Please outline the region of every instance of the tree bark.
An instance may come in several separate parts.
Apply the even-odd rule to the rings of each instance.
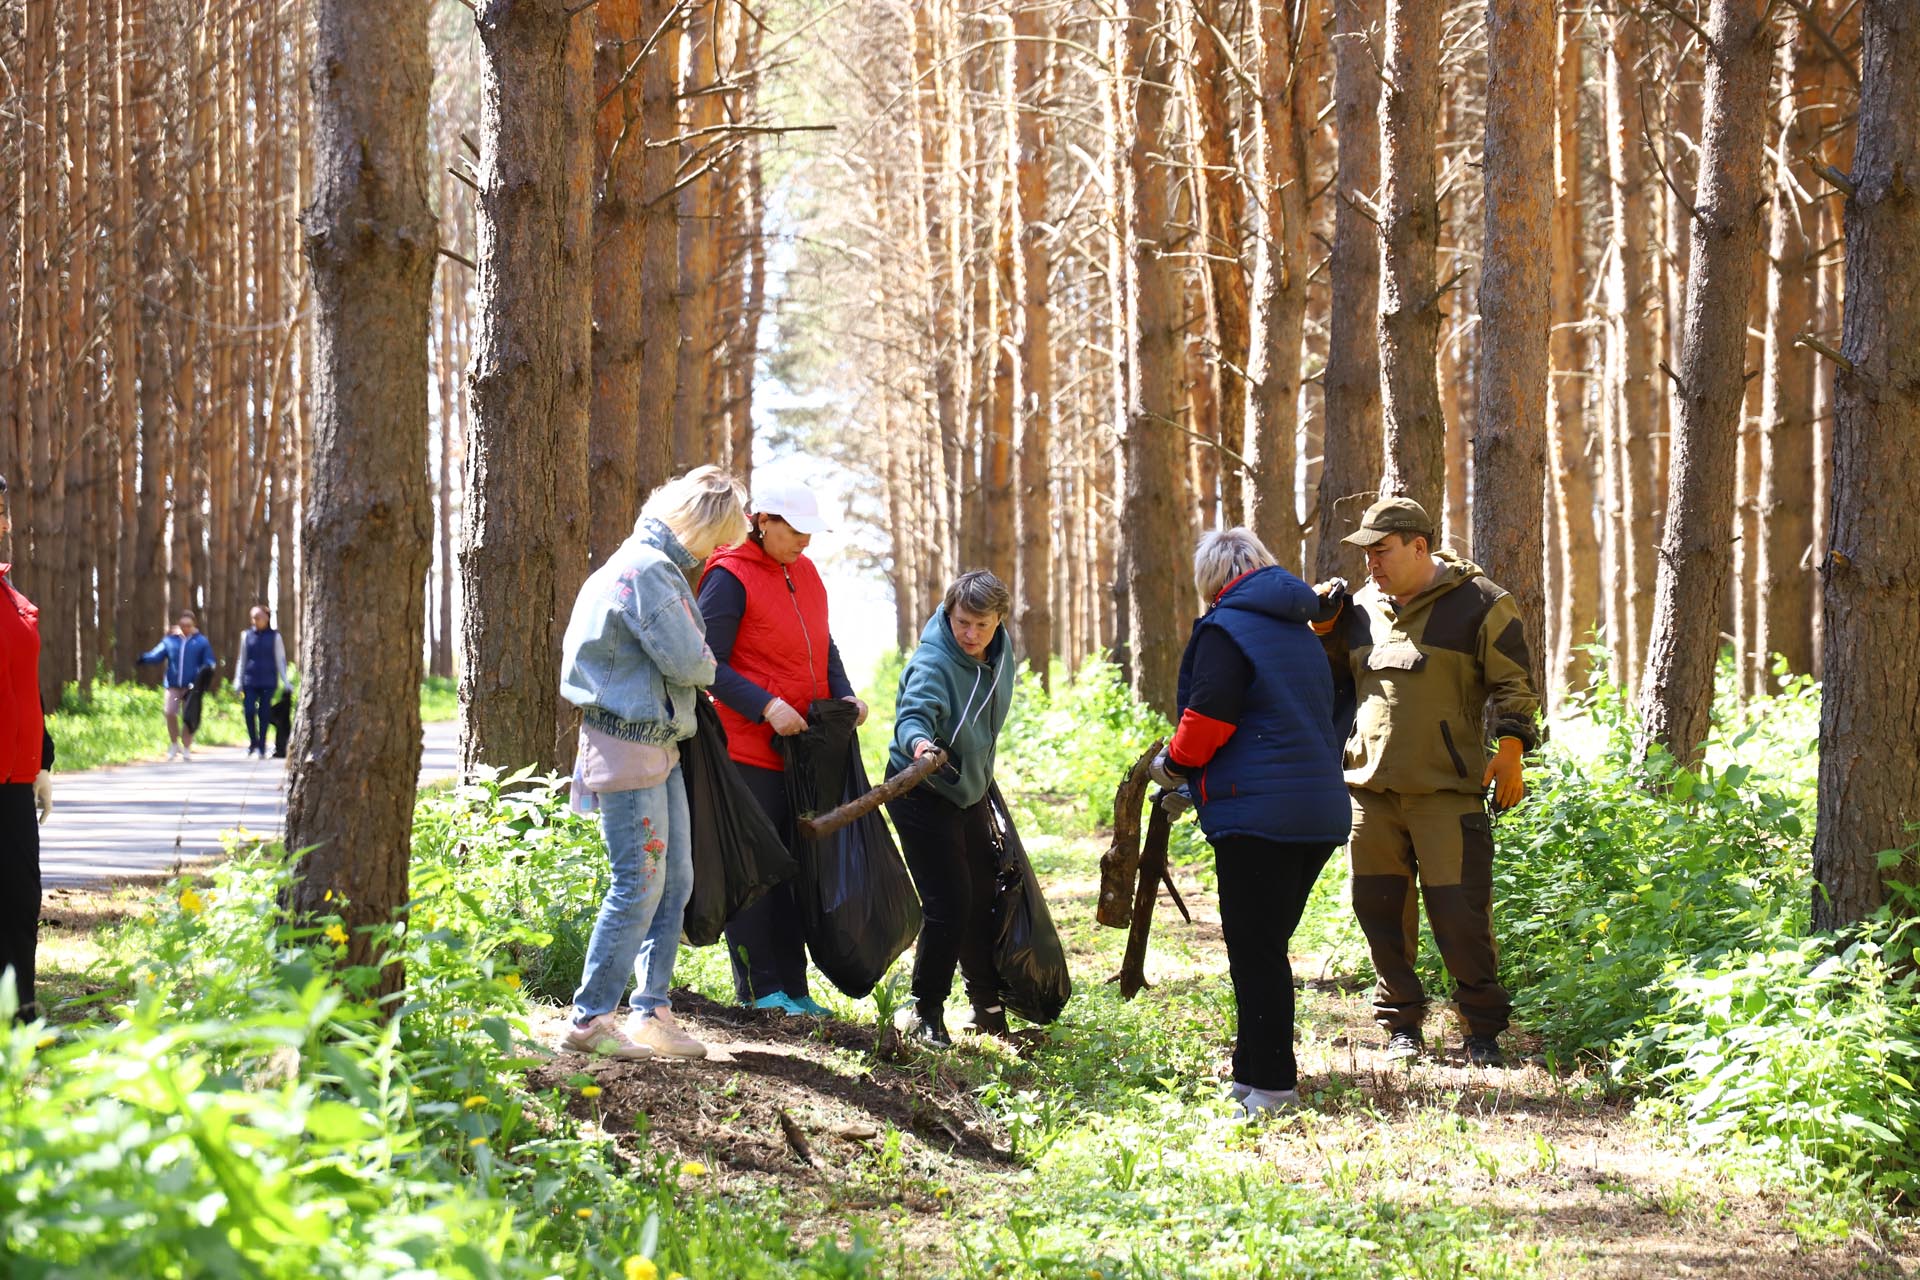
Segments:
[[[1542,534],[1552,285],[1551,220],[1555,137],[1553,113],[1540,110],[1539,93],[1554,80],[1555,19],[1551,8],[1534,0],[1489,0],[1485,153],[1485,235],[1479,293],[1478,428],[1473,437],[1472,545],[1479,565],[1515,598],[1530,642],[1531,672],[1536,690],[1545,690],[1542,640],[1545,635]]]
[[[1053,591],[1053,365],[1048,207],[1051,130],[1047,121],[1045,28],[1040,5],[1029,0],[1014,9],[1014,88],[1017,118],[1013,143],[1017,198],[1015,276],[1017,303],[1016,332],[1020,355],[1016,370],[1015,393],[1019,417],[1019,520],[1017,574],[1019,597],[1015,626],[1026,657],[1045,688],[1050,688],[1050,665],[1056,649]]]
[[[1330,263],[1331,299],[1325,391],[1325,432],[1319,494],[1320,533],[1315,572],[1317,580],[1352,572],[1352,551],[1339,541],[1358,526],[1360,515],[1378,493],[1383,461],[1378,328],[1380,253],[1376,226],[1358,205],[1376,195],[1380,165],[1379,77],[1372,45],[1381,21],[1382,0],[1333,0],[1338,34],[1334,37],[1335,118],[1338,140],[1334,234]]]
[[[1169,216],[1169,177],[1159,161],[1167,152],[1165,135],[1176,45],[1163,27],[1159,0],[1131,0],[1125,34],[1122,85],[1135,91],[1133,127],[1126,145],[1132,190],[1129,233],[1136,286],[1130,337],[1132,373],[1124,446],[1126,472],[1122,521],[1126,539],[1127,629],[1131,652],[1130,684],[1135,694],[1164,715],[1173,715],[1177,682],[1179,601],[1188,597],[1186,524],[1180,485],[1171,481],[1181,474],[1185,450],[1180,428],[1182,292],[1179,266],[1167,252],[1176,233]]]
[[[601,565],[631,532],[641,496],[638,477],[643,386],[640,375],[645,318],[643,287],[646,138],[641,118],[643,85],[625,74],[647,34],[641,25],[640,0],[600,0],[593,11],[596,40],[593,83],[598,104],[595,121],[597,191],[593,216],[593,381],[588,464],[591,564]]]
[[[302,695],[294,732],[286,830],[287,847],[306,850],[290,899],[299,912],[340,911],[350,927],[347,964],[385,963],[376,990],[391,994],[403,983],[399,964],[375,953],[367,928],[395,920],[407,902],[411,824],[421,748],[419,706],[431,509],[427,483],[427,338],[437,232],[428,194],[426,131],[432,70],[426,10],[410,0],[318,0],[313,68],[315,191],[304,219],[315,303],[315,443],[313,476],[301,532],[308,590],[303,596]]]
[[[635,496],[641,500],[671,475],[680,329],[678,206],[672,192],[677,179],[678,153],[668,142],[678,133],[677,89],[682,37],[680,10],[675,0],[640,0],[641,39],[653,41],[640,66],[640,136],[645,145],[637,159],[641,169],[640,351],[637,374],[640,389],[634,481]]]
[[[530,764],[553,769],[559,708],[555,619],[570,603],[557,595],[566,574],[557,505],[563,486],[561,451],[576,436],[577,424],[565,420],[585,406],[576,353],[586,336],[577,331],[572,287],[583,282],[572,256],[569,165],[590,122],[573,105],[569,18],[563,0],[491,0],[479,11],[478,28],[486,52],[477,229],[481,309],[470,387],[472,415],[463,483],[461,737],[462,773],[486,764],[508,771]]]
[[[1920,884],[1914,824],[1920,821],[1920,775],[1911,760],[1915,726],[1920,719],[1920,484],[1912,465],[1912,444],[1920,438],[1920,132],[1920,14],[1904,0],[1865,0],[1862,10],[1860,108],[1845,216],[1846,261],[1843,363],[1836,375],[1830,549],[1824,564],[1825,669],[1821,718],[1818,820],[1813,849],[1815,928],[1836,928],[1863,918],[1888,899],[1888,883]],[[1906,850],[1896,865],[1882,868],[1878,855],[1885,850]]]
[[[1387,0],[1385,12],[1386,78],[1380,111],[1383,187],[1380,203],[1382,248],[1379,325],[1386,463],[1381,492],[1412,497],[1437,521],[1443,509],[1445,427],[1435,367],[1441,318],[1436,272],[1439,229],[1435,125],[1439,115],[1440,0]]]
[[[1709,731],[1721,609],[1727,595],[1736,439],[1744,400],[1747,315],[1761,230],[1762,174],[1770,34],[1762,21],[1764,0],[1712,0],[1698,203],[1693,220],[1682,362],[1677,374],[1679,412],[1671,448],[1671,473],[1637,750],[1643,757],[1656,743],[1684,764],[1694,763]]]

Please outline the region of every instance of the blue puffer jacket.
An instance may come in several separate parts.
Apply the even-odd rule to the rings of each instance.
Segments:
[[[1319,605],[1310,587],[1282,568],[1270,567],[1247,575],[1228,587],[1207,614],[1196,621],[1181,667],[1178,701],[1184,713],[1193,681],[1193,657],[1203,631],[1218,627],[1245,656],[1253,672],[1236,730],[1189,782],[1203,831],[1210,840],[1226,836],[1249,836],[1283,842],[1344,844],[1351,831],[1351,807],[1341,768],[1344,726],[1336,722],[1335,690],[1323,647],[1307,625]]]

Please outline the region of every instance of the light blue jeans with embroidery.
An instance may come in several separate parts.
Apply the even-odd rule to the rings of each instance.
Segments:
[[[668,994],[692,884],[691,838],[682,769],[677,764],[663,784],[652,788],[602,793],[598,797],[602,829],[611,864],[612,882],[597,919],[587,950],[582,982],[573,1000],[577,1024],[616,1009],[631,974],[637,984],[631,1003],[636,1012],[649,1013],[669,1004]]]

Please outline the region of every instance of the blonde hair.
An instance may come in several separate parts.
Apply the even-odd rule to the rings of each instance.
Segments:
[[[735,545],[745,538],[749,527],[746,512],[747,491],[739,480],[717,466],[703,465],[658,487],[647,497],[639,516],[661,520],[685,549],[702,558],[716,548]]]
[[[1248,572],[1277,564],[1277,560],[1250,529],[1237,527],[1211,530],[1202,535],[1196,547],[1193,564],[1194,580],[1202,598],[1209,604],[1228,583]]]

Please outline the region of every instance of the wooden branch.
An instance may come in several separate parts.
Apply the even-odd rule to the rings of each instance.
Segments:
[[[1684,12],[1669,0],[1649,0],[1653,5],[1667,13],[1676,20],[1692,30],[1710,50],[1715,47],[1712,37],[1694,18]]]
[[[1806,348],[1823,355],[1849,374],[1855,372],[1855,365],[1851,360],[1810,333],[1803,333],[1794,338],[1794,345]]]
[[[475,159],[479,159],[481,154],[479,146],[468,133],[462,131],[459,135],[460,140]]]
[[[1815,162],[1810,166],[1815,173],[1844,194],[1847,198],[1852,199],[1856,194],[1856,188],[1853,182],[1828,162]]]
[[[455,261],[477,272],[477,264],[472,260],[454,250],[441,245],[438,249],[439,254]]]
[[[446,171],[457,180],[472,190],[476,195],[480,193],[480,189],[474,179],[455,167],[449,166]]]
[[[816,840],[832,834],[911,790],[923,780],[947,764],[949,754],[943,749],[937,749],[916,760],[907,768],[866,793],[814,818],[801,817],[796,822],[797,829],[805,839]]]
[[[1164,744],[1156,740],[1131,767],[1116,789],[1114,804],[1114,829],[1112,842],[1100,861],[1100,888],[1096,909],[1096,923],[1109,928],[1125,927],[1129,918],[1129,905],[1134,889],[1140,859],[1141,809],[1149,783],[1148,768]]]
[[[1173,902],[1185,922],[1191,925],[1192,917],[1176,885],[1171,876],[1170,868],[1163,867],[1161,879]]]
[[[1647,115],[1645,97],[1645,86],[1641,85],[1639,89],[1643,138],[1665,183],[1678,201],[1687,209],[1690,217],[1696,221],[1702,220],[1699,210],[1684,194],[1670,176],[1665,161],[1654,142],[1646,125]]]
[[[1139,860],[1139,882],[1134,898],[1127,943],[1118,977],[1122,999],[1130,999],[1149,985],[1144,974],[1144,964],[1154,908],[1160,884],[1167,873],[1167,851],[1172,819],[1161,805],[1151,805],[1148,828]]]
[[[1675,385],[1684,397],[1687,393],[1686,383],[1671,368],[1665,359],[1658,362],[1658,367]]]
[[[1425,302],[1425,307],[1436,307],[1440,301],[1446,294],[1454,289],[1467,273],[1467,268],[1460,268],[1436,289],[1432,296]]]
[[[1841,67],[1856,89],[1860,86],[1860,75],[1853,58],[1838,45],[1830,31],[1820,22],[1811,7],[1802,0],[1786,0],[1787,4],[1794,10],[1803,24],[1813,32],[1816,38],[1828,52],[1835,63]]]

